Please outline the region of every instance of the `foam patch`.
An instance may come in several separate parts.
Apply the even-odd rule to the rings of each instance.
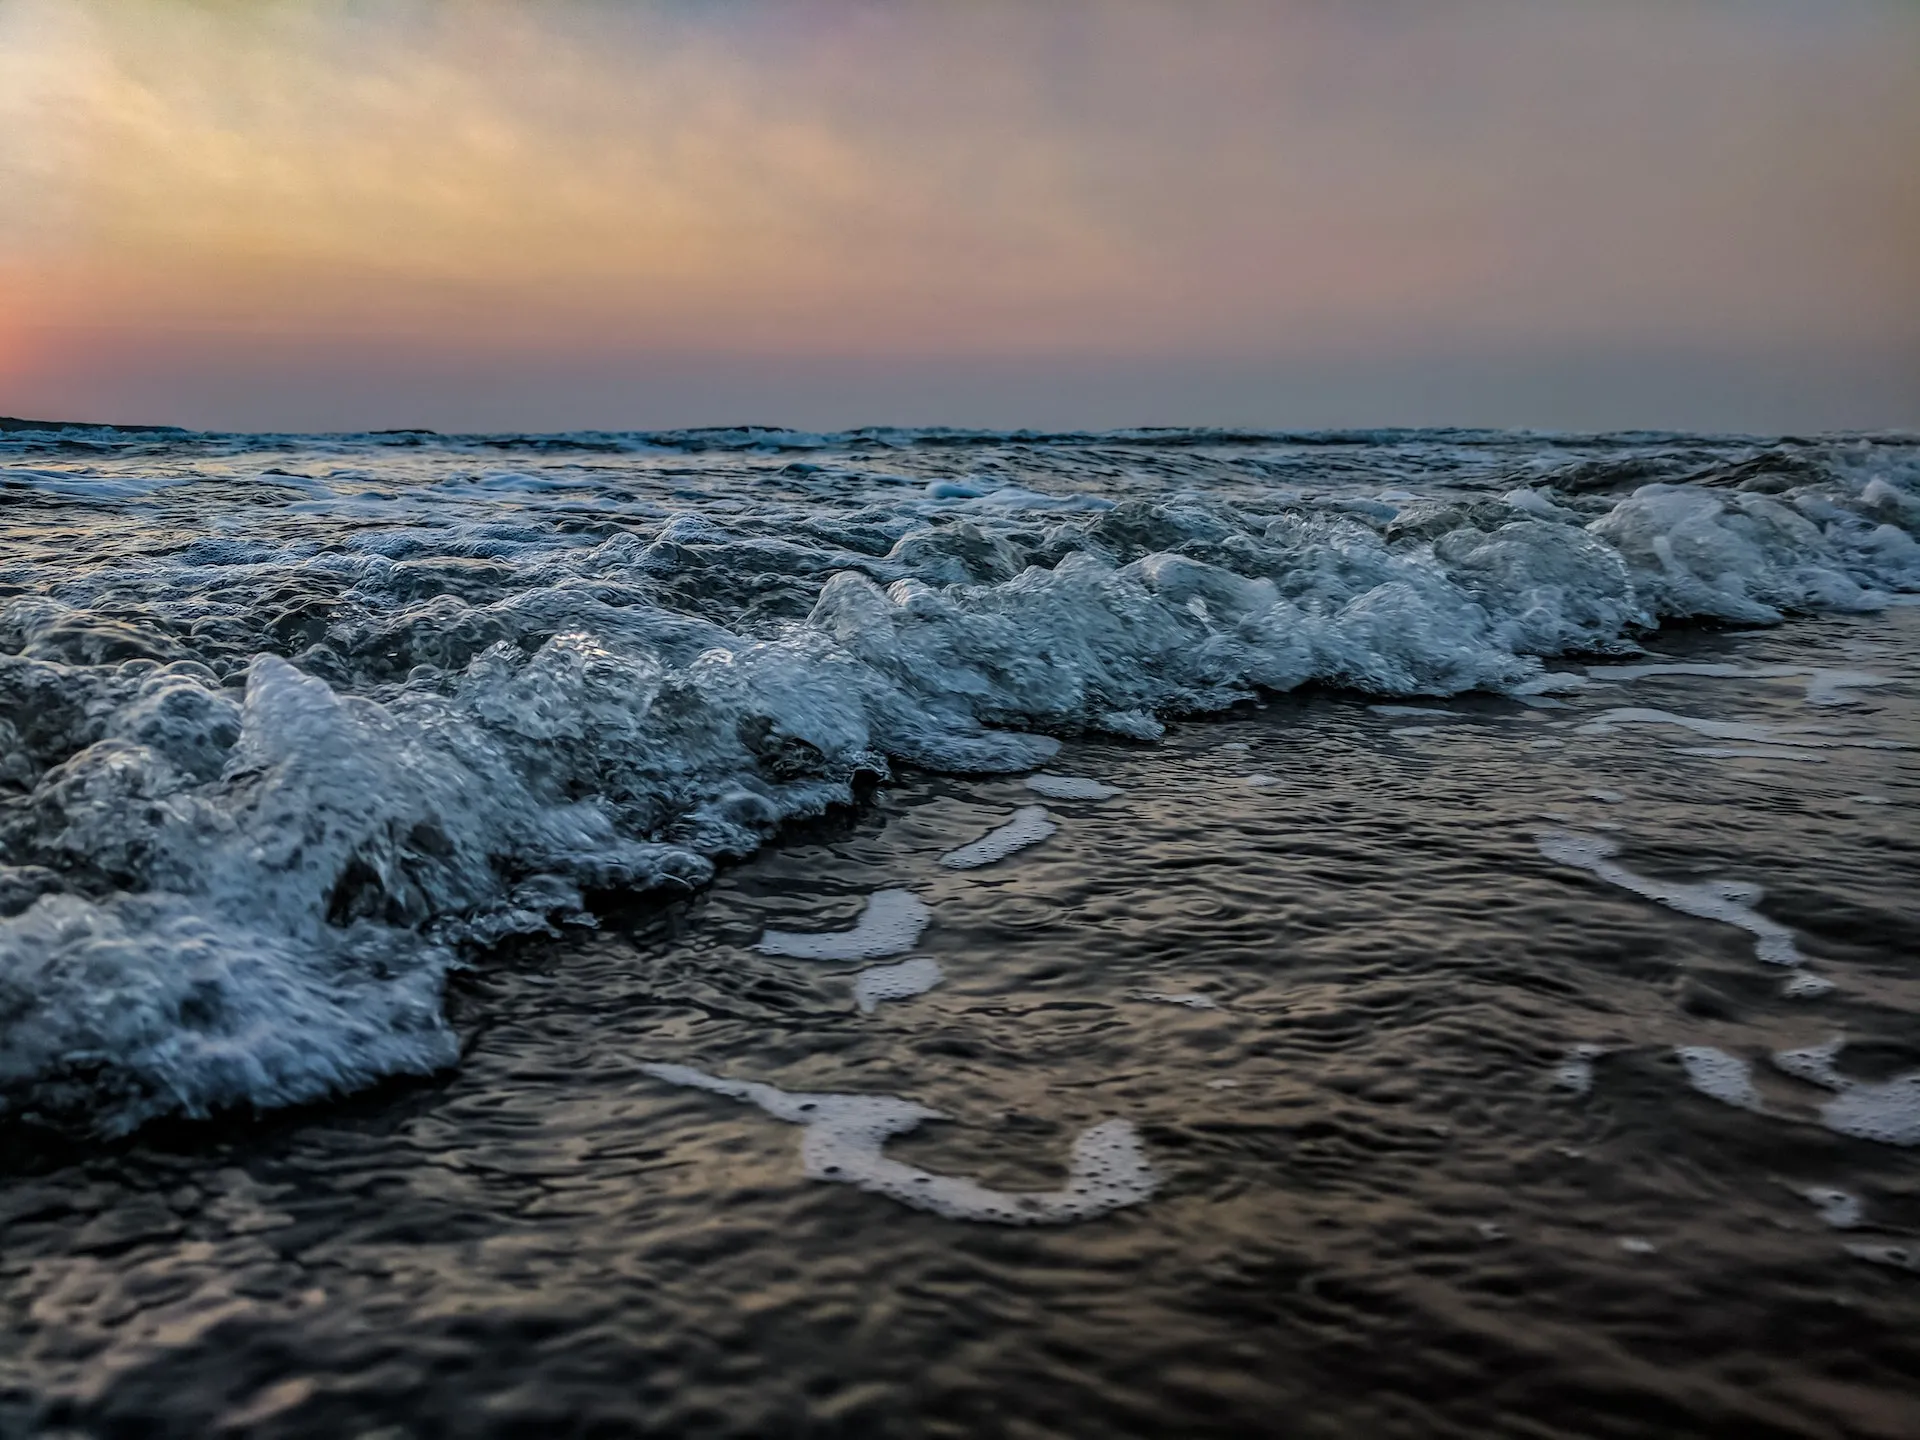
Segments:
[[[1123,792],[1117,787],[1089,778],[1043,773],[1027,777],[1025,783],[1028,788],[1048,799],[1101,801],[1112,798]]]
[[[1686,1072],[1688,1080],[1695,1090],[1726,1105],[1758,1112],[1765,1110],[1764,1103],[1753,1083],[1747,1062],[1714,1047],[1691,1046],[1676,1048],[1675,1053]]]
[[[1041,805],[1021,808],[1005,823],[978,840],[941,856],[939,864],[952,869],[970,869],[984,867],[1040,842],[1054,834],[1058,828]]]
[[[1469,718],[1457,712],[1438,707],[1410,705],[1380,704],[1370,704],[1367,708],[1372,713],[1394,718],[1435,718],[1447,720],[1463,720]]]
[[[1652,676],[1681,676],[1742,679],[1800,678],[1805,680],[1807,705],[1826,706],[1849,703],[1852,697],[1845,692],[1856,689],[1881,687],[1893,683],[1890,679],[1862,671],[1785,666],[1748,667],[1734,664],[1681,662],[1638,665],[1588,667],[1588,676],[1598,680],[1626,682]]]
[[[1706,738],[1774,747],[1829,749],[1837,748],[1908,749],[1906,743],[1859,736],[1834,735],[1827,731],[1805,726],[1778,726],[1752,722],[1721,721],[1652,709],[1627,707],[1607,710],[1577,728],[1576,734],[1605,735],[1624,725],[1653,725],[1686,729]]]
[[[1816,1207],[1820,1219],[1832,1228],[1851,1229],[1860,1225],[1864,1217],[1864,1206],[1859,1198],[1843,1190],[1819,1187],[1810,1187],[1800,1192],[1807,1201]]]
[[[1850,1242],[1841,1247],[1851,1256],[1872,1263],[1909,1271],[1920,1272],[1920,1252],[1908,1247],[1872,1243]]]
[[[874,892],[852,930],[814,933],[767,930],[755,947],[763,953],[797,959],[836,961],[875,959],[900,954],[914,947],[932,917],[927,905],[907,890],[891,889]]]
[[[1547,832],[1536,835],[1537,847],[1547,859],[1586,870],[1598,878],[1689,915],[1737,926],[1754,935],[1757,958],[1774,965],[1797,966],[1804,960],[1795,947],[1791,931],[1752,909],[1764,895],[1760,887],[1743,882],[1709,881],[1692,884],[1644,877],[1614,862],[1619,846],[1610,840],[1564,832]]]
[[[1774,1053],[1775,1067],[1792,1076],[1837,1092],[1835,1098],[1821,1107],[1822,1122],[1837,1133],[1882,1144],[1904,1147],[1920,1146],[1920,1071],[1910,1072],[1882,1082],[1860,1081],[1839,1073],[1835,1064],[1846,1043],[1841,1037],[1822,1045]]]
[[[800,1149],[808,1178],[849,1185],[949,1219],[1012,1225],[1059,1224],[1091,1219],[1149,1199],[1159,1181],[1146,1160],[1133,1124],[1119,1118],[1084,1129],[1072,1143],[1066,1187],[1046,1192],[1009,1192],[992,1189],[965,1177],[942,1175],[889,1159],[882,1152],[887,1141],[930,1121],[948,1118],[936,1110],[891,1096],[789,1093],[765,1084],[729,1080],[675,1064],[646,1064],[642,1072],[662,1081],[752,1103],[778,1120],[804,1127]]]
[[[922,994],[940,984],[944,977],[943,971],[936,961],[925,957],[918,957],[892,965],[873,967],[862,971],[855,978],[853,989],[854,999],[863,1013],[870,1013],[882,1002],[905,999]]]
[[[1173,1005],[1199,1010],[1212,1010],[1220,1008],[1212,997],[1196,992],[1172,992],[1136,991],[1133,998],[1144,1001]]]
[[[1781,995],[1791,999],[1812,999],[1824,997],[1836,988],[1834,982],[1824,977],[1808,973],[1800,973],[1791,977],[1781,985]]]
[[[1562,1062],[1554,1071],[1553,1082],[1557,1087],[1569,1091],[1575,1095],[1585,1095],[1591,1091],[1594,1081],[1594,1061],[1604,1053],[1600,1047],[1589,1044],[1579,1044],[1569,1048]]]

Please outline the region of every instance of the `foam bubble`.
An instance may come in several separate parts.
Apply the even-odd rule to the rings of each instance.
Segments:
[[[845,931],[809,933],[767,930],[755,947],[763,953],[798,959],[833,961],[875,959],[903,953],[913,948],[932,917],[928,906],[908,890],[891,889],[874,892],[853,928]]]
[[[1112,798],[1122,793],[1119,788],[1090,778],[1043,773],[1026,777],[1026,787],[1047,798],[1063,800],[1086,800],[1099,801]]]
[[[1764,1111],[1764,1103],[1753,1083],[1747,1062],[1715,1047],[1690,1046],[1676,1048],[1674,1053],[1685,1069],[1689,1082],[1696,1091],[1730,1106],[1755,1111]]]
[[[1752,909],[1765,893],[1758,886],[1738,881],[1707,881],[1691,884],[1642,876],[1614,862],[1620,846],[1607,839],[1564,832],[1544,832],[1535,836],[1539,851],[1550,860],[1584,869],[1598,878],[1689,915],[1737,926],[1754,935],[1757,958],[1772,964],[1795,966],[1804,961],[1795,947],[1791,931]]]
[[[861,971],[855,978],[853,989],[854,998],[862,1012],[871,1013],[881,1002],[905,999],[922,994],[940,984],[944,977],[941,967],[931,958],[917,957],[893,965],[874,967]]]
[[[992,1189],[968,1178],[938,1174],[889,1159],[882,1152],[887,1141],[928,1121],[947,1118],[941,1112],[891,1096],[789,1093],[765,1084],[727,1080],[682,1065],[644,1064],[641,1071],[663,1081],[753,1103],[776,1119],[804,1127],[800,1150],[808,1178],[849,1185],[949,1219],[1014,1225],[1057,1224],[1091,1219],[1149,1199],[1159,1183],[1143,1153],[1134,1125],[1122,1119],[1107,1120],[1080,1132],[1071,1147],[1067,1185],[1052,1192],[1011,1192]]]
[[[974,842],[941,856],[938,863],[952,869],[968,869],[984,867],[1040,842],[1054,834],[1058,828],[1041,805],[1018,808],[1008,821]]]

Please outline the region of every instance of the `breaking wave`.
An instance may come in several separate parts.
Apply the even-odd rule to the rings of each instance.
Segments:
[[[1873,609],[1920,588],[1920,445],[1885,439],[1769,447],[1675,436],[1566,441],[1457,432],[1329,437],[1163,432],[1047,437],[931,432],[679,432],[678,437],[208,437],[26,429],[0,445],[0,534],[9,542],[0,600],[0,1114],[82,1131],[118,1134],[164,1114],[295,1103],[451,1063],[458,1049],[440,1000],[448,969],[505,936],[588,922],[594,892],[693,888],[794,820],[846,802],[897,763],[979,774],[1037,769],[1074,733],[1154,739],[1166,720],[1313,683],[1390,696],[1544,692],[1563,682],[1543,662],[1565,653],[1633,654],[1634,637],[1672,619],[1768,624],[1800,612]],[[537,459],[506,472],[474,463],[486,447]]]

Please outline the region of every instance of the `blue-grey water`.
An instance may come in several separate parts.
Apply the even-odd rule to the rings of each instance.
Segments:
[[[1909,1436],[1920,1433],[1920,826],[1919,442],[1896,436],[849,432],[272,437],[25,427],[0,439],[0,1436]]]

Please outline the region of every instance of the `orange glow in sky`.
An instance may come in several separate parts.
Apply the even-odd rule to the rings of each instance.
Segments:
[[[1740,407],[1711,378],[1774,366],[1790,396],[1844,372],[1859,403],[1780,422],[1920,424],[1920,69],[1920,8],[1870,0],[1352,4],[1064,0],[1043,5],[716,0],[712,3],[163,3],[159,0],[0,0],[0,409],[222,425],[629,425],[732,418],[795,421],[1350,423],[1421,418],[1406,375],[1486,373],[1482,410],[1498,410],[1500,375],[1545,358],[1630,372],[1635,355],[1698,369],[1698,424]]]

